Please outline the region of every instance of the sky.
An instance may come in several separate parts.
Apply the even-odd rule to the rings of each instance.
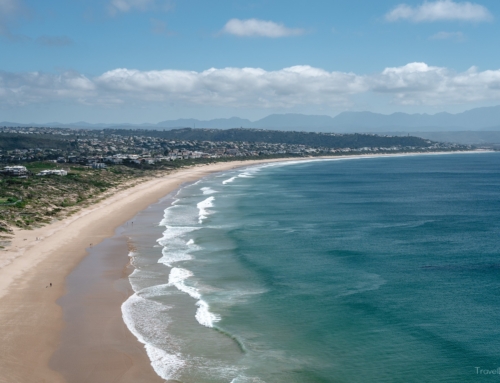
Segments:
[[[154,123],[177,118],[228,118],[234,116],[256,120],[274,113],[302,113],[334,116],[343,111],[369,111],[387,114],[397,112],[417,113],[460,112],[473,108],[500,104],[500,51],[498,47],[500,32],[500,0],[463,1],[447,0],[286,0],[216,0],[0,0],[0,121],[45,123],[52,122]]]

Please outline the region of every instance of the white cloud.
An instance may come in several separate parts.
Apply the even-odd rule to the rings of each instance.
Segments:
[[[395,103],[411,105],[441,105],[466,103],[487,100],[500,100],[500,70],[491,70],[480,72],[474,67],[462,73],[456,73],[446,68],[430,66],[424,63],[411,63],[401,67],[387,68],[380,74],[373,76],[369,79],[371,91],[378,93],[391,94]]]
[[[57,75],[40,72],[35,72],[13,73],[0,71],[0,105],[4,107],[13,106],[20,106],[28,104],[39,103],[61,100],[69,100],[79,102],[85,102],[86,98],[98,95],[95,93],[96,87],[92,81],[83,75],[73,72],[67,72]]]
[[[93,78],[74,72],[51,74],[38,72],[20,73],[0,72],[0,108],[7,108],[21,105],[59,101],[96,105],[174,104],[181,106],[235,107],[246,108],[291,108],[305,106],[340,107],[353,104],[353,96],[368,93],[384,96],[395,103],[409,105],[447,105],[500,100],[500,70],[479,71],[475,66],[462,73],[457,73],[447,68],[432,66],[422,63],[410,63],[400,67],[390,67],[377,74],[366,75],[344,72],[331,72],[308,66],[294,66],[270,72],[260,68],[212,68],[201,72],[174,70],[142,71],[122,68],[111,70]]]
[[[107,92],[115,94],[120,94],[126,97],[139,97],[146,100],[167,101],[174,101],[188,104],[221,106],[226,105],[248,107],[252,106],[263,107],[279,106],[288,107],[310,103],[315,104],[323,102],[325,97],[332,102],[343,102],[346,95],[357,93],[363,90],[364,86],[359,76],[350,73],[330,72],[308,66],[295,66],[276,71],[268,71],[258,68],[229,68],[217,69],[213,68],[200,72],[167,70],[142,72],[137,70],[119,69],[107,72],[95,79],[95,83]]]
[[[305,29],[295,28],[289,28],[281,24],[276,23],[272,21],[267,21],[255,19],[240,20],[235,18],[228,21],[223,28],[224,33],[245,37],[264,37],[277,38],[281,37],[301,35],[305,33]]]
[[[441,31],[429,37],[429,39],[434,40],[452,40],[456,41],[461,42],[465,41],[465,37],[463,33],[461,32],[451,32]]]
[[[173,3],[169,0],[110,0],[109,6],[109,10],[112,15],[116,14],[120,12],[124,13],[135,10],[143,11],[156,10],[162,10],[167,11],[173,9]]]
[[[402,20],[408,20],[414,22],[448,21],[453,20],[475,22],[490,21],[494,18],[485,6],[469,2],[455,2],[451,0],[438,0],[433,2],[426,1],[421,5],[414,7],[404,4],[399,5],[385,15],[386,20],[392,22]]]

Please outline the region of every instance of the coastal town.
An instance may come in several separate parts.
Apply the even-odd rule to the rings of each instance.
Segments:
[[[443,143],[412,137],[412,142],[403,142],[407,137],[378,136],[373,134],[357,135],[356,140],[347,145],[343,143],[325,144],[327,138],[343,138],[349,135],[315,133],[308,133],[306,138],[310,141],[311,135],[316,135],[314,144],[300,142],[300,136],[290,142],[290,134],[300,135],[300,132],[273,132],[273,142],[266,142],[266,136],[269,131],[264,130],[251,132],[262,136],[261,141],[235,140],[215,140],[172,138],[178,131],[179,136],[186,135],[186,129],[167,131],[94,130],[34,127],[29,128],[9,127],[0,127],[0,161],[7,163],[17,163],[39,161],[48,161],[102,168],[112,164],[139,165],[150,165],[181,160],[215,160],[237,158],[252,158],[331,155],[342,155],[368,153],[389,153],[404,152],[470,150],[472,146],[449,143]],[[189,135],[207,135],[207,130],[189,130]],[[282,134],[282,142],[275,142],[277,134]],[[236,130],[247,134],[247,129]],[[383,146],[378,142],[371,143],[383,140]],[[364,144],[357,137],[363,138]]]
[[[249,129],[196,129],[150,130],[105,129],[101,130],[36,127],[27,128],[11,127],[0,127],[0,225],[0,231],[9,236],[13,228],[29,229],[42,226],[75,213],[80,209],[133,184],[152,178],[164,176],[174,170],[199,164],[208,164],[247,160],[271,160],[291,158],[310,158],[322,156],[344,156],[349,155],[465,151],[474,149],[470,146],[434,142],[426,139],[408,136],[382,136],[371,134],[346,134],[291,132]],[[0,237],[0,247],[10,239]]]

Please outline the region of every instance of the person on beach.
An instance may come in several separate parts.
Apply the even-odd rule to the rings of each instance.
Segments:
[[[50,287],[52,287],[52,283],[50,283]]]

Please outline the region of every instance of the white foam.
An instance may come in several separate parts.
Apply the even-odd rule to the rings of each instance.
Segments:
[[[195,317],[200,324],[205,326],[211,328],[214,326],[214,322],[218,322],[221,319],[219,315],[214,314],[209,311],[209,307],[208,303],[200,299],[196,304],[198,307]]]
[[[226,180],[222,181],[222,184],[226,185],[227,184],[232,182],[238,177],[234,176]]]
[[[208,195],[213,194],[218,192],[209,187],[204,187],[200,189],[202,190],[200,191],[202,191],[204,195]]]
[[[166,339],[167,332],[165,330],[169,323],[168,318],[165,313],[170,307],[155,301],[147,299],[136,293],[131,296],[121,306],[123,320],[134,336],[144,345],[153,368],[160,377],[167,380],[176,378],[178,373],[186,364],[180,353],[176,351],[176,345],[172,338]],[[155,341],[161,339],[166,343],[160,346],[170,350],[168,352],[161,348]],[[152,293],[151,289],[145,289],[144,296]],[[160,313],[162,320],[158,319]],[[164,287],[164,285],[154,287]]]
[[[128,255],[130,259],[130,265],[131,265],[135,268],[136,268],[135,255],[136,257],[137,253],[132,251],[131,250],[128,254]]]
[[[184,281],[188,278],[193,276],[193,273],[191,271],[184,269],[175,267],[170,271],[169,278],[169,284],[174,286],[178,289],[188,294],[192,297],[197,300],[201,298],[201,296],[197,289],[193,287],[185,285]]]
[[[162,252],[162,256],[157,262],[172,267],[173,263],[194,259],[193,258],[190,252],[200,249],[195,245],[188,245],[184,236],[189,233],[200,229],[199,227],[181,226],[167,226],[161,238],[156,241],[163,246]]]
[[[173,285],[179,290],[185,292],[193,298],[197,300],[196,304],[198,308],[196,312],[195,317],[201,325],[212,328],[215,322],[220,321],[221,317],[210,312],[208,303],[201,299],[201,295],[198,289],[192,286],[188,286],[183,282],[194,275],[191,271],[185,269],[174,267],[171,271],[169,277],[169,285]]]
[[[164,210],[164,215],[162,220],[159,224],[159,226],[173,226],[171,225],[187,226],[192,225],[197,223],[198,212],[195,206],[178,204],[170,207]]]
[[[170,354],[163,350],[153,346],[149,344],[146,344],[145,347],[152,366],[157,375],[166,380],[173,379],[177,377],[177,373],[185,366],[185,361],[181,359],[178,355],[174,354]]]
[[[158,225],[163,226],[167,225],[169,221],[168,220],[170,217],[171,213],[171,209],[175,207],[180,200],[181,199],[176,199],[176,200],[172,202],[172,203],[169,207],[164,210],[164,217],[160,223],[160,224]]]
[[[161,245],[166,246],[171,245],[174,240],[180,239],[183,235],[200,229],[199,227],[185,226],[166,226],[166,230],[163,232],[163,236],[156,241]]]
[[[255,178],[249,173],[251,172],[245,172],[240,174],[239,173],[238,177],[243,178]]]
[[[162,252],[162,257],[157,262],[165,265],[169,267],[173,267],[172,265],[175,263],[192,260],[194,258],[189,253],[180,251],[178,252],[169,251],[165,249]]]
[[[195,240],[191,239],[186,243],[187,246],[194,245],[194,241]]]
[[[239,376],[231,380],[231,383],[266,383],[266,382],[256,377],[249,377],[242,375]]]
[[[197,204],[197,208],[199,209],[199,223],[201,224],[206,217],[211,213],[206,209],[212,207],[213,207],[213,201],[216,199],[212,196],[202,201]]]
[[[132,287],[135,292],[144,291],[143,289],[147,288],[153,283],[157,283],[155,282],[164,275],[156,271],[148,270],[141,270],[140,268],[136,268],[129,276],[129,281]]]

